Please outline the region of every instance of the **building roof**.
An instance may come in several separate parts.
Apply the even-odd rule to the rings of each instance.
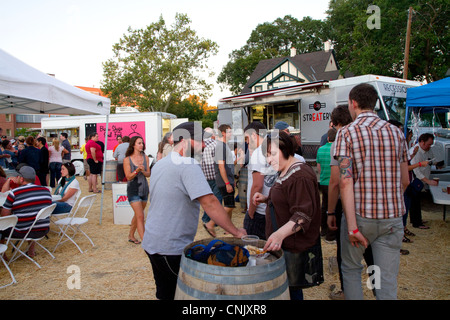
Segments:
[[[280,57],[271,59],[261,60],[251,75],[244,88],[241,93],[242,94],[252,92],[252,86],[276,68],[288,60],[298,68],[308,79],[304,79],[310,82],[324,80],[336,80],[339,76],[339,66],[335,58],[334,50],[328,51],[320,51],[302,54],[289,57]],[[325,71],[325,69],[328,64],[331,58],[333,63],[337,66],[337,70],[329,71]]]

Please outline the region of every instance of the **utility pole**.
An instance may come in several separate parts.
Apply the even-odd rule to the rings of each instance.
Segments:
[[[412,15],[413,11],[412,7],[409,7],[409,11],[408,18],[406,36],[405,51],[404,62],[403,75],[403,79],[407,79],[408,75],[409,52],[410,46],[410,39],[411,27]]]

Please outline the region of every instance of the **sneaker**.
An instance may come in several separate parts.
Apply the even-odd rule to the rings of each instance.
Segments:
[[[338,291],[336,292],[331,292],[329,296],[330,299],[333,300],[345,300],[345,296],[343,292],[344,291]]]

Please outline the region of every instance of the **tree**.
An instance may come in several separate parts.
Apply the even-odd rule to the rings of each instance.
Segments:
[[[202,77],[205,73],[211,78],[207,62],[211,55],[217,54],[218,47],[215,42],[198,37],[196,32],[189,27],[191,21],[186,14],[176,14],[175,23],[168,29],[162,16],[154,23],[143,29],[133,30],[130,26],[127,33],[122,37],[119,42],[113,45],[113,57],[103,63],[103,73],[102,90],[111,100],[112,105],[138,106],[141,111],[161,111],[166,112],[171,104],[187,96],[190,92],[195,92],[205,99],[211,95],[212,86]]]
[[[319,20],[315,20],[310,17],[305,17],[301,21],[289,15],[283,18],[279,18],[270,23],[266,22],[258,25],[252,32],[246,44],[241,49],[233,50],[229,57],[229,61],[223,68],[218,77],[218,83],[229,88],[232,93],[239,94],[242,90],[251,74],[261,60],[279,57],[289,56],[291,47],[295,47],[298,53],[318,51],[323,49],[323,42],[328,39],[326,27],[326,23]]]
[[[379,9],[380,29],[370,28],[367,23],[371,12],[367,13],[370,2],[359,0],[331,0],[329,6],[327,21],[330,32],[330,38],[333,43],[342,72],[350,71],[356,75],[375,74],[398,77],[403,77],[403,68],[408,8],[412,5],[415,14],[412,24],[408,79],[426,80],[430,81],[439,79],[443,77],[448,67],[448,52],[446,48],[449,42],[448,20],[449,12],[449,4],[447,0],[439,0],[417,1],[413,6],[409,0],[392,1],[388,0],[380,0],[375,3]]]
[[[179,118],[187,118],[191,121],[201,121],[203,128],[209,127],[213,127],[213,123],[217,120],[217,112],[211,111],[207,111],[215,108],[210,106],[209,106],[207,102],[203,100],[197,95],[191,95],[183,100],[175,103],[169,107],[168,112],[175,114]]]

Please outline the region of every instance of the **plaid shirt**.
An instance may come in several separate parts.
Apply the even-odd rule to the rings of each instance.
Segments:
[[[213,138],[209,138],[204,140],[205,146],[202,157],[201,166],[203,172],[207,180],[215,180],[216,175],[215,174],[214,163],[215,165],[215,154],[216,142]]]
[[[404,136],[398,128],[382,120],[375,114],[371,112],[363,112],[350,124],[339,130],[336,141],[336,149],[334,155],[337,158],[341,156],[352,158],[353,168],[355,210],[357,214],[365,218],[380,219],[385,219],[399,217],[405,213],[404,201],[401,182],[400,163],[408,161],[407,147]]]

